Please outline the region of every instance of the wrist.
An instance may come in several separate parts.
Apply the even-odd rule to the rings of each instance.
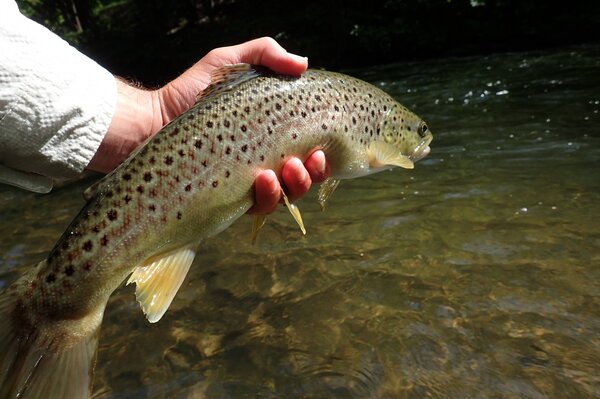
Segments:
[[[88,165],[88,169],[106,173],[112,170],[122,162],[134,150],[150,136],[157,132],[162,125],[162,121],[158,98],[156,91],[150,91],[130,85],[116,78],[117,94],[117,101],[112,119],[106,134],[96,153]]]

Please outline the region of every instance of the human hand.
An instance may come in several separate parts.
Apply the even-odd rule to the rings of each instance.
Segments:
[[[234,46],[215,49],[210,52],[182,75],[164,87],[161,96],[163,102],[161,107],[164,124],[189,108],[195,103],[197,94],[209,85],[212,71],[219,67],[229,64],[246,63],[266,66],[276,72],[289,75],[300,75],[307,69],[307,59],[286,52],[275,40],[265,37]],[[306,159],[304,164],[297,158],[291,158],[284,164],[281,174],[287,197],[292,201],[302,196],[309,190],[312,183],[321,182],[330,175],[323,151],[316,151]],[[281,186],[274,171],[270,170],[264,170],[255,178],[255,205],[247,212],[253,214],[267,214],[273,212],[281,199]]]
[[[160,89],[153,91],[148,91],[131,86],[117,79],[118,98],[117,108],[109,129],[96,154],[88,166],[88,169],[106,173],[112,170],[148,137],[154,134],[170,121],[191,107],[195,103],[197,94],[206,88],[210,82],[211,73],[217,68],[227,64],[248,63],[265,66],[279,73],[290,75],[299,75],[307,69],[307,59],[288,53],[275,40],[265,37],[234,46],[220,48],[213,50],[180,76]],[[316,151],[306,159],[304,164],[297,158],[291,158],[284,164],[281,174],[288,198],[292,201],[304,195],[310,188],[312,182],[321,182],[330,174],[322,151]],[[273,170],[264,170],[255,179],[255,203],[249,212],[256,214],[264,214],[271,213],[281,199],[281,186]]]

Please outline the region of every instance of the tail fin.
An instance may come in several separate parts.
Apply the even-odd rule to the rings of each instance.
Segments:
[[[90,397],[92,374],[97,346],[99,327],[103,313],[78,320],[60,321],[50,326],[46,323],[29,327],[23,325],[19,312],[19,297],[13,293],[3,292],[0,297],[0,399],[31,399],[46,398],[84,399]],[[72,323],[84,323],[83,334],[77,334],[77,326]]]

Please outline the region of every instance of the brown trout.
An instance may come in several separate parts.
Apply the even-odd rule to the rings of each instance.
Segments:
[[[136,283],[136,297],[150,322],[157,322],[166,311],[187,273],[201,240],[225,229],[254,204],[253,181],[261,170],[272,169],[279,175],[283,164],[291,155],[304,159],[316,149],[324,150],[331,169],[331,177],[320,187],[319,200],[323,205],[341,179],[355,178],[393,167],[412,168],[413,163],[427,154],[432,135],[423,121],[378,88],[349,76],[325,71],[309,70],[300,77],[281,76],[257,67],[242,64],[220,68],[213,75],[211,85],[202,93],[193,107],[167,125],[111,173],[86,191],[87,203],[70,225],[47,257],[0,294],[0,398],[89,398],[100,325],[109,296],[130,275],[128,283]],[[285,199],[287,206],[303,229],[299,210]],[[254,232],[262,225],[262,218],[256,218]]]

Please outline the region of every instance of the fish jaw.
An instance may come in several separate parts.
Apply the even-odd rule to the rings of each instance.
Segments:
[[[433,139],[433,135],[430,133],[424,137],[415,148],[413,152],[409,157],[410,161],[416,162],[424,158],[430,153],[430,149],[429,145]]]

